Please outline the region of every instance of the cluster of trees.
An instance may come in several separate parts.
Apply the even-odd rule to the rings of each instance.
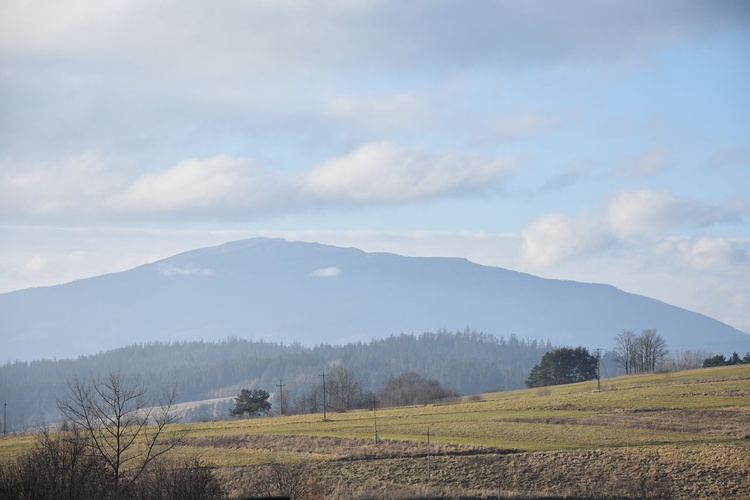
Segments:
[[[458,396],[458,394],[445,388],[436,379],[427,379],[414,372],[408,372],[399,376],[393,377],[387,381],[380,393],[379,398],[383,406],[391,406],[422,405],[452,397]]]
[[[363,392],[360,383],[345,366],[340,365],[329,375],[330,379],[325,389],[326,398],[326,409],[331,409],[335,411],[345,411],[351,409],[370,407],[378,400],[381,406],[401,406],[419,404],[426,404],[457,395],[456,392],[444,388],[438,380],[426,378],[414,372],[408,372],[395,376],[390,377],[379,391],[375,392],[371,391]],[[311,391],[307,394],[303,394],[296,411],[303,413],[306,408],[311,412],[320,411],[324,386],[320,384],[312,387]]]
[[[750,352],[746,353],[744,357],[740,357],[737,352],[733,352],[733,354],[727,359],[724,355],[720,354],[714,356],[708,357],[703,360],[702,367],[707,367],[722,366],[742,364],[750,364]]]
[[[685,350],[674,352],[670,352],[662,362],[660,366],[662,370],[670,372],[675,371],[695,369],[701,368],[705,358],[706,358],[712,355],[709,351],[699,349],[697,350]]]
[[[361,381],[342,363],[327,372],[325,370],[318,375],[319,379],[317,383],[312,384],[306,392],[298,392],[297,397],[288,407],[288,412],[301,414],[322,412],[325,404],[325,410],[342,411],[361,408],[366,404],[366,400],[371,399],[371,391],[363,392]]]
[[[657,334],[655,329],[643,329],[639,335],[632,330],[626,329],[615,337],[615,354],[618,364],[624,369],[626,374],[631,374],[655,371],[666,358],[669,352],[665,340]]]
[[[84,380],[76,379],[70,384],[70,397],[57,403],[67,419],[59,431],[53,432],[46,429],[39,433],[36,447],[10,460],[0,462],[0,498],[35,499],[75,499],[82,500],[108,498],[120,500],[136,499],[151,500],[177,498],[188,500],[224,498],[221,488],[211,471],[195,460],[173,462],[164,456],[186,436],[184,430],[171,424],[177,421],[178,415],[174,410],[175,390],[164,391],[162,398],[152,399],[146,385],[139,381],[130,381],[117,372],[108,376]]]
[[[585,347],[570,348],[566,347],[549,351],[542,356],[540,363],[533,367],[525,383],[527,387],[538,387],[579,382],[599,378],[601,366],[601,357],[591,355]],[[627,374],[654,371],[666,362],[669,353],[665,340],[657,334],[655,329],[643,329],[639,335],[630,330],[624,330],[615,337],[614,359]],[[696,352],[689,352],[681,359],[670,360],[673,365],[684,364],[694,364]]]
[[[598,378],[598,360],[596,356],[591,355],[585,347],[570,348],[566,347],[553,350],[543,355],[540,363],[533,367],[525,383],[528,388],[574,383]]]
[[[284,409],[292,410],[302,394],[309,395],[322,381],[322,366],[334,372],[336,365],[344,365],[356,377],[362,397],[352,393],[350,384],[344,384],[343,392],[337,391],[335,385],[329,386],[332,405],[346,407],[358,399],[368,401],[368,394],[380,390],[393,375],[412,371],[463,394],[473,394],[495,390],[522,388],[529,371],[542,355],[554,347],[547,341],[502,337],[467,329],[462,331],[444,331],[396,335],[381,339],[335,346],[323,344],[312,347],[233,338],[217,342],[158,342],[131,346],[77,359],[47,360],[8,363],[0,367],[0,397],[7,402],[7,430],[13,432],[44,422],[54,422],[63,418],[54,401],[68,391],[66,381],[75,377],[99,376],[113,370],[136,374],[151,387],[161,387],[173,384],[180,388],[179,403],[227,397],[223,402],[197,407],[185,414],[188,419],[225,418],[239,387],[261,387],[272,391],[271,400],[275,409],[280,409],[280,391],[272,392],[281,379],[289,385],[283,389]],[[311,411],[311,405],[322,405],[322,390],[320,396],[309,398],[306,411]]]
[[[308,392],[300,394],[295,403],[287,406],[287,413],[317,413],[325,411],[341,412],[353,409],[368,408],[377,402],[382,406],[390,407],[394,406],[421,405],[457,396],[457,392],[444,388],[438,380],[426,378],[414,372],[408,372],[389,378],[379,392],[363,392],[359,381],[346,366],[338,365],[323,377],[321,373],[321,382],[312,386]],[[262,389],[243,389],[235,398],[234,406],[229,409],[229,415],[238,417],[245,416],[251,417],[264,415],[270,413],[271,405],[268,401],[270,394]]]

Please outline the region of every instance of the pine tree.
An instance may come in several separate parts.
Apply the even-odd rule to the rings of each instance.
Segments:
[[[246,413],[251,417],[269,413],[271,409],[271,405],[268,401],[270,395],[267,391],[260,389],[256,389],[250,390],[246,389],[242,389],[235,399],[235,406],[229,410],[230,415],[242,417]]]
[[[584,347],[576,348],[559,348],[544,354],[539,364],[533,367],[525,383],[529,388],[580,382],[597,378],[597,359]]]

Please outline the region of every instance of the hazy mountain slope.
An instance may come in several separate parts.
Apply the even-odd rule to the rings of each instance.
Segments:
[[[408,257],[276,239],[252,239],[191,251],[131,270],[52,287],[24,290],[0,295],[0,361],[46,357],[70,357],[139,342],[157,340],[221,339],[233,335],[288,342],[297,340],[306,345],[364,340],[399,333],[470,327],[495,334],[548,339],[557,344],[581,344],[594,348],[611,346],[613,337],[623,328],[656,328],[672,349],[707,349],[718,352],[750,351],[750,336],[715,320],[641,296],[625,293],[610,286],[543,279],[522,273],[474,264],[462,259]]]

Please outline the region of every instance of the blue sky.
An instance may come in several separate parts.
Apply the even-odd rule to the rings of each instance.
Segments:
[[[393,2],[374,0],[179,2],[5,0],[0,9],[0,293],[122,270],[190,249],[253,236],[274,236],[411,255],[455,256],[547,277],[606,283],[715,317],[750,333],[750,5],[743,1],[563,1]]]

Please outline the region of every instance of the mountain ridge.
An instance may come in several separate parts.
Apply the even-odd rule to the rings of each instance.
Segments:
[[[673,349],[717,348],[724,352],[750,350],[750,336],[709,317],[650,298],[625,292],[611,285],[549,279],[451,257],[406,257],[391,253],[368,253],[356,248],[264,238],[253,238],[188,251],[125,271],[77,280],[69,283],[0,294],[0,315],[4,333],[0,341],[3,361],[84,355],[136,342],[182,340],[214,340],[234,335],[280,342],[343,343],[403,333],[470,327],[499,336],[516,335],[523,338],[550,339],[556,345],[584,345],[591,348],[609,348],[621,329],[656,328]]]

